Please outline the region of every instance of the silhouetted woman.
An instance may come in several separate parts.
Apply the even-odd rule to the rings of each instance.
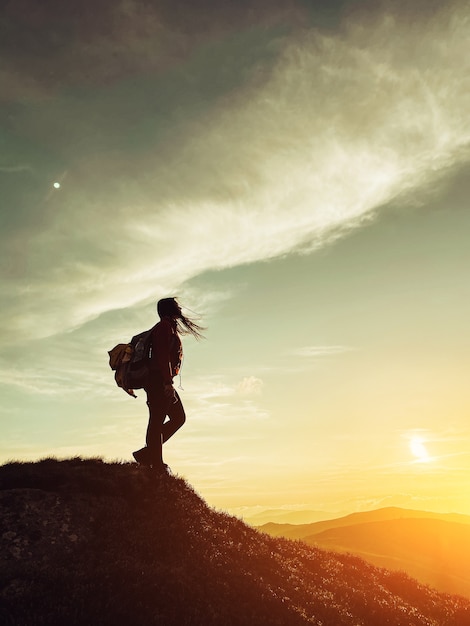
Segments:
[[[180,306],[175,298],[164,298],[157,303],[157,310],[160,320],[152,330],[150,368],[150,375],[148,383],[145,388],[149,410],[149,420],[146,437],[147,446],[133,453],[135,460],[142,465],[151,466],[156,472],[167,472],[167,467],[162,460],[162,445],[185,423],[185,412],[179,396],[173,386],[173,378],[179,373],[182,360],[182,346],[179,334],[191,334],[197,339],[202,338],[203,328],[182,313]]]

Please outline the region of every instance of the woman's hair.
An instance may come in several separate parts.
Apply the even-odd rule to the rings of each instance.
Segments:
[[[201,326],[191,318],[186,316],[181,312],[181,307],[175,297],[160,299],[157,304],[157,311],[160,318],[166,317],[170,317],[176,321],[176,329],[179,334],[191,334],[197,339],[205,338],[202,332],[206,329]]]

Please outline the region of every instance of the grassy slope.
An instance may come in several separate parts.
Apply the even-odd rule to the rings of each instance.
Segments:
[[[0,468],[0,623],[31,626],[82,625],[158,624],[162,626],[321,625],[470,626],[470,603],[460,598],[442,595],[402,575],[380,570],[356,557],[326,552],[304,544],[262,534],[229,515],[211,510],[181,478],[158,479],[130,464],[105,464],[98,460],[73,459],[68,461],[47,460],[39,463],[11,463]]]

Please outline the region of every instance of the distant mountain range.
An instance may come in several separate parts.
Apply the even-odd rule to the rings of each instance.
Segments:
[[[440,593],[402,574],[378,568],[355,556],[326,551],[302,542],[269,536],[235,518],[210,508],[181,477],[155,475],[135,465],[76,459],[61,461],[49,459],[36,463],[10,463],[0,467],[0,626],[159,626],[470,626],[470,600]],[[322,532],[351,531],[350,537],[363,535],[351,533],[354,526],[337,525]]]
[[[279,524],[309,524],[324,520],[329,520],[338,515],[330,512],[311,510],[299,510],[277,509],[268,509],[254,513],[242,514],[241,516],[244,521],[254,526],[259,526],[271,522]]]
[[[423,511],[389,507],[319,522],[299,525],[270,523],[259,526],[260,530],[274,536],[301,540],[308,544],[343,553],[352,553],[375,565],[389,569],[403,571],[420,581],[444,592],[470,597],[470,516],[455,514],[441,514]]]

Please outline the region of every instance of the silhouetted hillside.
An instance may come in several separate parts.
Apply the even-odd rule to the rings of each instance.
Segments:
[[[1,547],[0,574],[0,623],[18,626],[113,625],[125,624],[171,626],[298,626],[312,624],[319,626],[365,625],[370,626],[470,626],[470,603],[461,598],[440,594],[402,575],[375,568],[356,557],[331,553],[289,540],[270,537],[225,514],[212,510],[180,477],[157,478],[131,464],[107,464],[97,460],[74,459],[66,461],[47,460],[37,463],[13,463],[0,467]]]
[[[352,514],[341,518],[310,524],[294,526],[286,524],[267,524],[259,528],[272,535],[301,540],[309,544],[335,551],[353,553],[376,565],[394,570],[402,570],[422,582],[431,585],[444,592],[463,595],[470,598],[470,517],[464,515],[435,513],[394,508],[385,508],[378,510]]]

